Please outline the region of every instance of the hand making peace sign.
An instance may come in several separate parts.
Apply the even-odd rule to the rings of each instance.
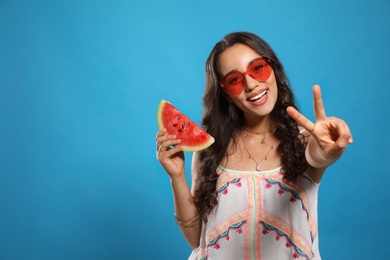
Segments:
[[[327,166],[337,160],[341,156],[347,145],[352,143],[352,136],[348,125],[341,119],[334,117],[326,117],[325,111],[322,100],[320,87],[316,84],[313,88],[314,104],[314,110],[316,121],[315,123],[312,122],[294,108],[290,106],[287,110],[288,114],[299,124],[307,130],[316,141],[318,145],[316,153],[314,149],[309,150],[309,156],[315,161],[311,163],[313,167],[320,167]]]

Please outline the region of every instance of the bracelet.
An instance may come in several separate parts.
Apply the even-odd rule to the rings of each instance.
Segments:
[[[198,214],[193,218],[191,220],[187,221],[179,221],[177,218],[176,214],[174,214],[174,219],[175,217],[176,222],[180,227],[187,228],[193,227],[195,225],[199,222],[200,218]]]

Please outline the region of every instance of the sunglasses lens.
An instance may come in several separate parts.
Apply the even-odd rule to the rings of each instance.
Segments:
[[[244,87],[243,80],[243,76],[240,72],[236,72],[231,74],[230,74],[222,80],[222,84],[225,91],[231,94],[235,95],[239,95],[242,91]]]
[[[245,87],[245,75],[248,75],[254,79],[261,81],[266,81],[272,73],[272,67],[263,59],[259,59],[254,62],[249,64],[245,73],[242,73],[237,71],[230,74],[223,78],[221,82],[222,84],[222,88],[228,93],[234,95],[238,95],[242,92]]]
[[[260,59],[255,62],[249,65],[247,69],[247,74],[248,74],[253,78],[259,81],[266,81],[269,77],[271,74],[272,70],[268,63],[263,59]]]

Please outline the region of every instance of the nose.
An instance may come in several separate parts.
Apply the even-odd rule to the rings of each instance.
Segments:
[[[249,75],[247,73],[245,76],[245,87],[246,91],[250,91],[256,88],[259,84],[259,82]]]

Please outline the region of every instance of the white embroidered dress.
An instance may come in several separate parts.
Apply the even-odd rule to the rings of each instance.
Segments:
[[[317,219],[318,184],[312,181],[308,176],[300,177],[295,184],[284,181],[280,168],[268,171],[256,172],[238,171],[226,169],[220,167],[216,170],[219,176],[217,187],[217,204],[209,215],[207,224],[203,223],[199,247],[194,249],[189,259],[228,260],[258,259],[273,260],[298,259],[321,259],[318,246]]]

